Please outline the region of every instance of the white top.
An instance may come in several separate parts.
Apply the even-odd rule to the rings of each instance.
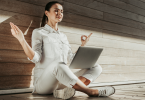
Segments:
[[[34,88],[32,93],[35,92],[35,84],[40,76],[43,72],[45,67],[49,66],[53,60],[59,60],[60,62],[64,62],[66,64],[70,64],[75,55],[75,53],[72,53],[71,47],[67,39],[67,36],[58,29],[57,31],[52,28],[47,24],[46,23],[44,27],[37,28],[33,30],[31,40],[32,38],[32,49],[33,49],[35,53],[33,58],[31,61],[28,57],[26,58],[34,63],[35,63],[34,72],[34,83],[33,81]]]

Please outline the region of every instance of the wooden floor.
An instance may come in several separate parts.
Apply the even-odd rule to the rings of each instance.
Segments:
[[[126,85],[122,85],[114,86],[116,90],[115,94],[111,95],[113,96],[107,97],[89,97],[85,94],[77,91],[74,97],[69,100],[145,100],[145,83],[141,83],[139,84],[134,84]],[[53,95],[43,95],[33,94],[33,95],[30,93],[22,93],[18,94],[14,94],[0,95],[0,100],[60,100],[55,98],[54,99]],[[94,87],[92,88],[96,88],[98,87]]]

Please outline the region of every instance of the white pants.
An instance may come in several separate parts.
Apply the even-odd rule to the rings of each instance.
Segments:
[[[38,80],[36,84],[36,92],[39,94],[49,94],[54,93],[52,92],[56,89],[62,89],[66,87],[71,87],[71,88],[76,84],[79,79],[77,78],[80,76],[82,76],[88,79],[92,82],[96,80],[97,77],[101,74],[102,70],[101,66],[100,65],[96,63],[94,66],[94,67],[86,69],[82,69],[74,73],[69,68],[65,63],[61,62],[58,65],[53,68],[48,67],[48,68],[45,69],[43,73]]]

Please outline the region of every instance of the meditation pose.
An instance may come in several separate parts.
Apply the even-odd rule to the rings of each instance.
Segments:
[[[77,51],[74,53],[72,53],[71,46],[68,41],[67,37],[64,33],[59,30],[58,26],[58,22],[61,22],[63,18],[63,4],[57,1],[52,1],[48,3],[47,3],[45,7],[45,10],[44,15],[42,19],[41,27],[37,28],[33,30],[31,40],[32,38],[32,49],[26,41],[22,31],[15,25],[11,22],[10,21],[11,31],[12,35],[19,41],[23,48],[28,60],[32,61],[35,65],[34,70],[34,83],[33,81],[34,88],[32,93],[36,92],[39,94],[53,94],[55,98],[68,99],[74,96],[76,90],[79,91],[86,93],[89,96],[109,96],[115,93],[115,91],[114,87],[109,86],[101,87],[100,87],[93,89],[86,86],[95,81],[101,73],[102,69],[100,65],[96,63],[93,67],[86,69],[80,69],[79,71],[73,72],[72,72],[67,64],[71,62],[75,55]],[[81,42],[82,42],[81,46],[85,46],[89,39],[92,34],[91,32],[89,36],[83,35],[81,37]],[[85,37],[85,39],[82,38]]]

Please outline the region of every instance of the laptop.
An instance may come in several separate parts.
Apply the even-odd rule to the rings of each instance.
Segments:
[[[85,47],[81,46],[78,48],[78,50],[75,55],[70,65],[69,66],[70,69],[81,69],[90,68],[94,66],[100,55],[103,50],[103,48],[90,47],[86,47],[85,45]]]

